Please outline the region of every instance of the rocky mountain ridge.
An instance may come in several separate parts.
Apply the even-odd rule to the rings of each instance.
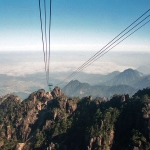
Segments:
[[[124,95],[115,95],[109,100],[102,98],[93,99],[92,96],[84,97],[81,99],[77,98],[68,98],[59,87],[55,87],[51,93],[43,90],[39,90],[30,94],[28,98],[22,101],[16,96],[9,94],[0,98],[0,149],[5,150],[69,150],[107,150],[123,150],[127,149],[136,150],[134,149],[141,150],[150,149],[150,128],[149,124],[150,116],[150,87],[139,91],[130,98],[128,94]]]

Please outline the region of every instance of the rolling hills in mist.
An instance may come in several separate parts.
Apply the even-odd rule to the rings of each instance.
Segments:
[[[122,72],[116,71],[115,71],[105,75],[99,74],[90,74],[84,73],[82,72],[73,78],[73,79],[74,80],[69,83],[64,83],[61,87],[66,94],[70,96],[81,96],[79,97],[85,96],[91,93],[94,97],[99,96],[109,97],[116,93],[121,94],[125,93],[129,93],[131,96],[136,91],[143,88],[148,87],[150,84],[149,76],[132,69],[127,69]],[[5,74],[0,74],[0,94],[1,96],[10,93],[18,95],[21,99],[23,99],[27,98],[30,93],[42,88],[48,90],[46,84],[45,78],[45,74],[43,73],[34,73],[36,74],[31,74],[24,76],[9,76]],[[70,73],[68,72],[64,72],[62,73],[57,74],[59,75],[53,74],[51,74],[51,80],[54,86],[55,85],[59,82]],[[102,93],[98,93],[99,90]],[[88,83],[89,84],[84,84],[84,83]],[[78,81],[75,80],[78,79]]]
[[[96,85],[93,85],[93,86],[87,83],[83,83],[78,81],[79,80],[73,80],[68,83],[63,89],[64,92],[69,96],[77,96],[81,97],[86,96],[90,94],[95,97],[104,97],[109,98],[115,94],[127,94],[127,93],[131,96],[138,90],[150,86],[150,75],[144,75],[144,74],[132,69],[127,69],[120,73],[118,72],[116,72],[110,73],[114,76],[110,76],[113,78],[107,78],[110,74],[109,74],[104,78],[109,80],[102,80],[105,82],[102,82]]]

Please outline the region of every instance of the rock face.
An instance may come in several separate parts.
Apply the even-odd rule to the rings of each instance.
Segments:
[[[7,140],[11,139],[11,127],[9,126],[7,126],[6,129]]]
[[[107,144],[108,146],[107,145],[107,150],[110,150],[113,144],[114,138],[114,131],[112,130],[111,129],[110,134],[108,134],[109,136],[108,137],[108,141],[105,141],[105,137],[104,137],[100,135],[97,137],[92,137],[89,141],[89,143],[87,147],[88,150],[92,150],[97,147],[103,147],[103,149],[106,149],[106,147],[104,148],[103,146]]]
[[[22,150],[25,144],[26,143],[19,143],[16,145],[16,149],[14,150]]]
[[[13,95],[9,95],[9,94],[5,96],[0,98],[0,112],[1,116],[4,115],[4,116],[0,122],[3,122],[2,124],[0,123],[0,138],[3,138],[8,140],[8,141],[12,139],[18,139],[22,141],[22,143],[19,143],[15,146],[17,150],[23,150],[28,142],[30,146],[30,139],[34,139],[35,134],[37,129],[42,127],[43,129],[47,129],[52,123],[53,125],[53,119],[55,120],[56,116],[58,118],[57,119],[62,117],[62,110],[67,109],[66,107],[67,103],[69,106],[68,110],[71,109],[70,113],[71,112],[72,112],[76,109],[76,105],[71,103],[73,102],[71,101],[67,101],[67,98],[64,93],[63,94],[61,90],[59,87],[55,87],[52,93],[48,92],[46,92],[42,89],[37,91],[30,94],[28,98],[23,101],[20,100],[19,97]],[[52,120],[47,120],[47,117],[48,119],[50,114],[49,111],[49,107],[53,108],[53,106],[57,103],[59,107],[54,110],[58,110],[54,112],[54,116]],[[4,141],[0,139],[0,144],[1,148],[4,144]],[[5,124],[9,124],[7,126],[3,125]],[[51,149],[53,149],[53,147],[51,144]],[[61,98],[58,101],[57,98]],[[12,122],[10,124],[10,118]],[[27,143],[25,142],[28,141]]]
[[[0,104],[4,103],[6,100],[8,101],[12,100],[10,101],[21,103],[21,101],[18,96],[10,95],[12,94],[8,94],[3,97],[0,97]]]
[[[72,99],[68,99],[66,103],[66,109],[68,113],[71,113],[75,111],[77,107],[77,102],[76,101]]]
[[[46,114],[46,110],[47,104],[49,101],[53,100],[51,93],[47,92],[47,93],[43,90],[39,90],[29,95],[29,97],[23,101],[20,100],[19,97],[13,95],[9,95],[9,94],[3,97],[1,97],[0,102],[0,114],[1,116],[5,115],[4,116],[3,118],[0,118],[0,122],[3,122],[2,124],[0,123],[0,138],[6,138],[8,141],[12,139],[18,139],[24,142],[29,139],[40,125],[39,124],[35,125],[37,123],[36,122],[40,121],[42,123],[41,124],[45,121],[45,117],[42,118],[43,115]],[[23,149],[23,145],[26,143],[19,143],[16,147],[16,149]],[[0,145],[2,146],[4,145],[4,141],[0,141]],[[7,126],[3,125],[5,124],[9,124]]]
[[[59,87],[55,87],[53,91],[52,90],[52,94],[53,98],[64,96],[64,94],[63,94],[61,89]]]
[[[28,99],[24,100],[21,106],[22,107],[21,111],[24,110],[24,113],[21,115],[25,118],[24,119],[20,118],[20,120],[18,120],[19,125],[17,124],[19,131],[20,135],[17,135],[24,141],[25,141],[29,138],[31,133],[35,132],[35,129],[33,127],[36,122],[40,120],[42,122],[45,120],[42,120],[46,118],[42,117],[44,118],[39,118],[40,116],[44,114],[46,106],[47,106],[47,102],[51,100],[52,98],[51,94],[49,93],[45,93],[45,91],[43,90],[38,90],[38,91],[33,93],[30,95],[29,95]]]
[[[0,141],[0,148],[4,145],[4,141]]]

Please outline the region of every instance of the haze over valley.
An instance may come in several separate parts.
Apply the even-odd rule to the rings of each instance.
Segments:
[[[46,84],[42,52],[36,51],[38,52],[33,52],[29,51],[25,52],[21,52],[15,51],[17,52],[1,52],[0,59],[0,68],[1,66],[0,75],[1,84],[0,87],[0,94],[3,95],[10,93],[18,94],[23,100],[25,98],[32,92],[39,89],[43,89],[48,90]],[[97,85],[104,84],[108,86],[110,84],[105,84],[106,83],[120,73],[129,68],[136,70],[143,74],[145,76],[150,74],[150,61],[149,63],[150,53],[148,52],[125,52],[112,51],[90,66],[74,77],[72,80],[78,80],[83,83],[87,83],[92,86]],[[50,76],[51,81],[55,87],[58,83],[71,73],[71,71],[76,69],[95,52],[90,51],[84,52],[86,51],[80,51],[68,52],[70,51],[61,52],[57,51],[52,53],[51,59]],[[62,88],[70,81],[68,81],[61,85]],[[139,87],[135,88],[138,89]]]

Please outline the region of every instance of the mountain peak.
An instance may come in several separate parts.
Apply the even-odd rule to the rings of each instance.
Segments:
[[[122,72],[131,71],[132,71],[132,72],[136,70],[131,69],[133,68],[129,68],[125,70]]]
[[[72,80],[68,83],[72,84],[73,83],[75,84],[82,83],[77,80]]]
[[[144,75],[143,74],[136,70],[134,70],[131,68],[125,70],[120,74],[131,75],[132,75],[136,77],[140,77]]]
[[[112,86],[113,85],[128,85],[132,86],[131,85],[142,77],[144,77],[142,76],[144,75],[136,70],[131,69],[133,68],[129,68],[125,70],[116,76],[112,79],[106,82],[106,85]]]

